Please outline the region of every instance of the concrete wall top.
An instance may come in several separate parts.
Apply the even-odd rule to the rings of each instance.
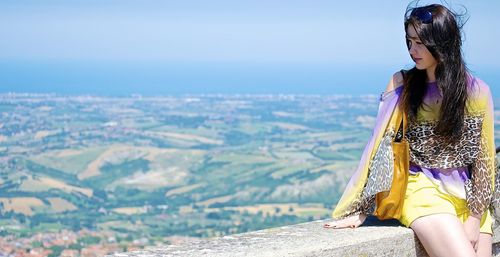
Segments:
[[[190,257],[195,256],[219,256],[223,257],[252,256],[291,256],[295,257],[312,256],[427,256],[412,230],[401,225],[396,221],[386,221],[382,222],[373,217],[369,217],[362,226],[355,229],[323,229],[322,224],[330,220],[321,220],[305,223],[250,232],[203,240],[183,245],[173,245],[110,255],[117,257],[182,256]],[[500,228],[495,228],[493,242],[494,256],[500,256]]]

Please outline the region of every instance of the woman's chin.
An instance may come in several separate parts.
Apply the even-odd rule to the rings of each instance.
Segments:
[[[421,65],[417,64],[416,63],[415,68],[417,68],[419,70],[425,70],[428,68]]]

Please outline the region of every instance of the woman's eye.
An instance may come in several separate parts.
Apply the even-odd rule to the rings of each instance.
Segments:
[[[418,45],[422,45],[422,42],[416,41],[415,43]]]
[[[412,45],[412,42],[409,40],[406,41],[406,42],[408,49],[410,49]]]

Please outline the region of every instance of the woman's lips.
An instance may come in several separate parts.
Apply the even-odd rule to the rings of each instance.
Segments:
[[[421,58],[413,58],[414,61],[417,62],[421,61],[423,59]]]

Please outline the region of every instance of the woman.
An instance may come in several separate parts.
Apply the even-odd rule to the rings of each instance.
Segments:
[[[415,64],[414,68],[394,74],[381,98],[377,120],[372,137],[365,148],[357,170],[352,177],[332,216],[339,220],[324,224],[325,228],[359,227],[375,207],[375,194],[389,190],[392,179],[393,161],[391,143],[399,120],[394,113],[406,111],[408,119],[408,128],[405,136],[410,144],[410,168],[402,215],[399,221],[406,226],[412,228],[430,256],[492,256],[492,219],[490,209],[498,200],[497,194],[493,197],[494,180],[496,171],[494,138],[493,103],[488,85],[468,73],[461,52],[461,28],[454,13],[442,5],[435,4],[426,6],[407,9],[404,22],[408,51]]]

